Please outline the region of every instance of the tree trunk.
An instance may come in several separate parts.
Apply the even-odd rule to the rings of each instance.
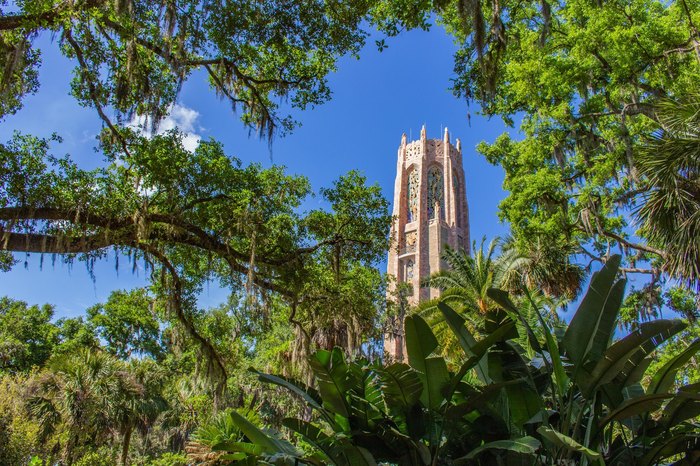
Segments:
[[[132,432],[132,427],[129,425],[124,433],[124,436],[122,448],[121,461],[121,466],[127,466],[128,462],[128,455],[130,443]]]

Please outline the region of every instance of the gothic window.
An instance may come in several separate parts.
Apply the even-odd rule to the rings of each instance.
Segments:
[[[461,199],[459,181],[458,177],[456,171],[453,175],[453,184],[455,204],[456,222],[457,227],[462,227],[461,220],[462,216],[461,205]]]
[[[436,212],[439,212],[440,219],[444,218],[443,185],[442,175],[438,167],[431,167],[428,172],[428,196],[427,200],[428,216],[431,220],[436,218]]]
[[[409,223],[417,220],[418,210],[418,195],[419,191],[418,186],[418,174],[415,169],[410,172],[408,179],[407,191],[408,209],[407,215]]]
[[[412,281],[414,276],[414,261],[409,259],[406,264],[406,281]]]

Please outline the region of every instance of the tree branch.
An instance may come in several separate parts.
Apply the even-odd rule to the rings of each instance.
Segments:
[[[182,299],[183,287],[177,270],[164,254],[153,246],[148,244],[139,242],[135,243],[135,247],[156,258],[168,272],[172,279],[172,293],[170,294],[172,307],[178,320],[185,328],[187,332],[198,344],[210,363],[213,363],[216,369],[214,375],[207,371],[207,375],[213,379],[217,387],[216,391],[215,404],[219,403],[225,389],[225,384],[228,377],[224,362],[216,349],[211,342],[200,334],[192,322],[184,312],[182,304]]]
[[[94,83],[90,76],[90,71],[79,45],[73,38],[70,30],[66,28],[64,35],[76,54],[81,70],[81,77],[88,87],[90,98],[97,111],[99,116],[108,127],[112,134],[119,140],[125,155],[131,156],[130,152],[128,149],[126,141],[121,133],[114,125],[104,111],[98,97],[98,93]]]
[[[634,243],[627,240],[621,236],[615,233],[603,230],[602,229],[601,234],[610,238],[614,239],[621,244],[636,250],[647,252],[658,255],[663,258],[667,257],[666,256],[666,252],[643,244]]]

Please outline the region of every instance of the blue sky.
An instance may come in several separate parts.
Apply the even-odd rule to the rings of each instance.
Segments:
[[[444,127],[448,127],[453,141],[460,137],[463,148],[472,239],[506,234],[508,228],[498,222],[497,204],[507,194],[501,190],[503,173],[475,153],[474,147],[482,140],[492,141],[506,129],[499,119],[488,120],[478,115],[477,109],[454,97],[449,89],[455,46],[439,27],[435,27],[431,32],[413,31],[388,41],[389,48],[378,52],[371,37],[358,60],[348,57],[340,60],[337,72],[330,77],[333,100],[316,108],[292,113],[303,124],[289,136],[274,139],[271,152],[266,141],[250,136],[226,102],[218,100],[208,87],[202,74],[196,74],[185,84],[177,106],[165,126],[177,124],[188,133],[193,144],[199,138],[214,138],[222,142],[228,154],[238,157],[245,163],[277,164],[286,166],[289,172],[309,177],[315,192],[351,169],[361,170],[371,183],[379,183],[387,199],[392,200],[397,149],[403,132],[417,139],[424,123],[430,138],[440,138]],[[55,148],[55,155],[69,153],[85,167],[94,167],[103,161],[92,149],[101,124],[93,109],[81,108],[68,93],[73,64],[55,52],[58,45],[47,36],[41,36],[38,41],[43,51],[43,62],[40,72],[41,88],[37,94],[26,99],[25,108],[0,124],[0,140],[6,141],[15,129],[43,137],[55,132],[64,138],[63,144]],[[0,294],[37,304],[50,303],[56,305],[56,317],[81,315],[88,306],[105,300],[112,290],[136,287],[146,283],[143,271],[132,274],[130,267],[123,265],[117,272],[113,258],[96,264],[94,282],[81,262],[75,262],[70,268],[58,259],[54,266],[48,257],[40,270],[39,256],[20,257],[21,261],[10,273],[0,273]],[[209,306],[224,302],[227,292],[213,285],[200,296],[200,305]],[[308,205],[315,208],[322,201],[313,198]]]

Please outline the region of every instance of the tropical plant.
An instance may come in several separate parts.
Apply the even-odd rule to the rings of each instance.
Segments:
[[[640,324],[635,331],[617,341],[613,338],[623,300],[625,279],[617,279],[621,256],[613,256],[600,271],[594,274],[588,290],[562,338],[558,341],[543,318],[538,324],[544,335],[542,342],[528,324],[529,343],[547,370],[547,402],[550,406],[547,418],[538,423],[537,431],[547,451],[550,464],[565,464],[578,456],[583,463],[614,464],[638,464],[651,465],[670,457],[683,457],[686,464],[693,464],[700,450],[699,424],[692,419],[700,414],[699,383],[690,383],[671,393],[677,373],[700,348],[700,340],[692,343],[649,376],[650,381],[645,388],[641,383],[658,347],[686,327],[683,321],[658,319]],[[505,292],[491,289],[489,294],[511,315],[524,320]]]
[[[30,385],[28,405],[33,416],[40,421],[41,428],[39,434],[42,441],[53,444],[52,448],[59,451],[63,461],[69,465],[78,459],[86,450],[105,445],[111,436],[113,429],[125,424],[126,406],[141,403],[140,398],[143,394],[143,386],[127,371],[122,362],[103,352],[95,350],[84,349],[75,353],[52,358],[45,369],[37,375]]]
[[[443,315],[438,308],[438,303],[443,302],[449,304],[465,319],[470,330],[476,332],[483,322],[485,316],[499,307],[487,294],[488,289],[493,287],[500,288],[506,286],[515,285],[521,281],[519,269],[524,265],[525,259],[512,249],[500,254],[496,253],[501,242],[500,238],[494,238],[485,249],[485,236],[478,247],[476,241],[473,242],[471,254],[465,250],[446,248],[443,252],[441,258],[447,265],[445,269],[431,275],[422,281],[421,285],[439,289],[441,293],[439,298],[419,303],[415,311],[427,320],[435,333],[443,342],[443,354],[448,355],[460,354],[454,333],[450,332]]]
[[[168,405],[162,393],[162,385],[166,378],[163,369],[151,360],[131,360],[125,368],[139,386],[139,391],[135,394],[129,390],[119,390],[114,409],[114,417],[115,425],[122,437],[121,460],[122,466],[127,466],[129,458],[129,449],[134,432],[140,433],[142,437],[146,437],[154,426],[159,416],[167,409]]]
[[[467,372],[484,363],[484,356],[490,348],[500,345],[512,332],[515,322],[505,317],[485,340],[475,341],[464,325],[464,320],[446,305],[440,305],[441,311],[459,337],[468,356],[456,373],[450,372],[443,357],[436,355],[438,342],[427,323],[418,315],[408,316],[405,321],[408,364],[399,363],[383,366],[363,360],[347,362],[340,349],[318,351],[309,358],[318,390],[278,376],[258,373],[261,380],[284,387],[303,399],[315,412],[315,422],[303,419],[286,418],[281,423],[315,448],[307,455],[276,437],[270,436],[234,412],[233,419],[246,436],[247,442],[225,442],[215,445],[214,449],[283,464],[301,461],[305,464],[370,465],[382,462],[406,465],[437,464],[442,457],[458,458],[481,446],[475,456],[493,448],[524,452],[534,451],[539,442],[528,437],[509,442],[509,429],[504,419],[487,405],[486,401],[497,397],[500,388],[509,384],[516,392],[522,381],[506,368],[498,375],[505,383],[483,388],[465,383],[463,379]],[[500,444],[482,445],[485,438],[500,440]]]
[[[446,248],[442,254],[441,259],[448,265],[445,269],[431,275],[423,280],[422,285],[439,289],[441,293],[440,298],[422,303],[417,307],[420,313],[432,321],[431,316],[442,317],[437,308],[437,302],[444,302],[461,311],[465,316],[474,315],[483,315],[497,307],[487,293],[488,289],[493,287],[500,288],[506,284],[513,281],[513,276],[522,264],[524,258],[510,252],[497,256],[496,252],[500,242],[499,238],[493,239],[485,250],[485,237],[477,249],[475,240],[473,244],[473,256],[465,250]]]
[[[567,300],[572,300],[580,293],[587,271],[579,265],[571,262],[570,257],[576,250],[563,250],[562,245],[552,244],[539,238],[520,244],[510,235],[502,244],[502,255],[520,257],[517,269],[510,273],[503,289],[519,291],[523,286],[533,290],[540,290],[548,297],[563,304]]]
[[[444,358],[435,354],[439,343],[427,324],[419,315],[407,316],[405,324],[409,364],[395,363],[385,367],[362,360],[347,362],[339,349],[316,352],[311,359],[318,390],[275,376],[258,373],[261,380],[285,387],[306,401],[316,414],[311,420],[286,418],[283,423],[316,449],[306,454],[279,438],[270,436],[237,414],[232,417],[245,436],[245,442],[222,442],[214,447],[247,458],[259,458],[280,464],[298,462],[309,464],[373,464],[384,462],[405,465],[432,465],[449,463],[508,464],[633,464],[652,465],[671,457],[691,465],[700,451],[699,425],[692,419],[700,414],[699,383],[689,383],[671,392],[675,375],[700,348],[700,341],[694,342],[651,374],[645,388],[640,384],[656,348],[687,325],[679,320],[657,320],[641,324],[634,332],[614,342],[614,333],[626,281],[617,279],[620,257],[615,256],[597,273],[565,333],[558,340],[539,311],[534,326],[512,302],[505,291],[490,289],[488,295],[498,305],[486,314],[484,321],[485,338],[477,342],[464,324],[464,319],[445,303],[437,304],[451,330],[455,333],[466,356],[457,372],[450,372]],[[515,319],[520,321],[534,356],[516,342]],[[480,383],[469,383],[465,375],[473,370]]]
[[[643,232],[654,245],[674,253],[665,258],[664,267],[669,274],[700,290],[700,95],[689,95],[677,100],[665,99],[655,103],[655,112],[661,128],[651,136],[648,143],[637,155],[636,160],[639,173],[646,181],[649,187],[641,195],[641,207],[638,212]]]
[[[234,419],[236,415],[229,410],[215,414],[209,421],[196,428],[186,446],[187,457],[190,461],[198,465],[213,465],[222,464],[227,461],[226,452],[213,450],[213,447],[222,443],[237,442],[242,442],[244,439],[244,434],[238,426]],[[251,422],[257,422],[256,412],[251,409],[246,413],[246,419]]]

